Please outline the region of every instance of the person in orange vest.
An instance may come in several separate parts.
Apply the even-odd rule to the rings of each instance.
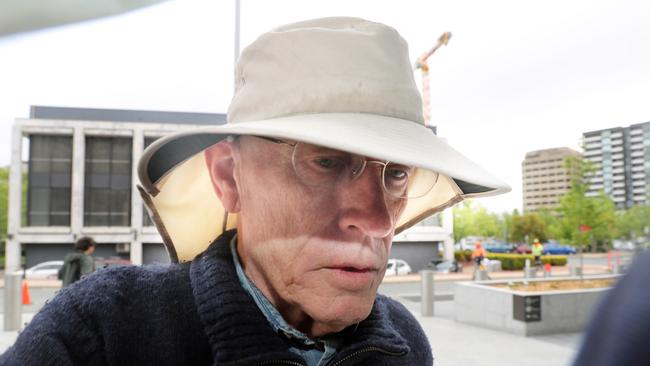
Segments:
[[[477,241],[475,244],[475,248],[472,253],[472,259],[475,263],[477,267],[481,267],[480,266],[486,255],[485,249],[482,247],[481,243]]]

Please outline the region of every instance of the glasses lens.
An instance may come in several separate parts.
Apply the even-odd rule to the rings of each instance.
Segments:
[[[292,159],[295,171],[300,179],[306,184],[312,186],[331,186],[337,183],[342,179],[348,179],[353,177],[357,174],[361,173],[365,160],[357,156],[341,151],[313,145],[299,143],[295,146]]]
[[[385,167],[383,173],[383,184],[386,191],[393,196],[399,198],[417,198],[422,197],[429,193],[438,180],[438,173],[426,169],[418,168],[413,168],[408,166],[392,163],[388,163]]]
[[[294,147],[292,161],[295,172],[303,183],[310,186],[332,188],[341,182],[353,180],[362,175],[367,162],[364,157],[337,150],[309,144],[297,143]],[[438,174],[429,170],[393,163],[387,163],[382,170],[382,185],[386,192],[395,198],[416,198],[421,197],[429,193],[438,180]],[[370,160],[370,163],[384,163]]]

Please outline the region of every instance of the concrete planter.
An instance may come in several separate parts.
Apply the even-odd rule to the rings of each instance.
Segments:
[[[475,282],[460,282],[456,284],[454,296],[456,321],[503,331],[524,336],[576,332],[582,331],[589,320],[591,314],[603,295],[609,288],[543,291],[538,292],[522,291],[514,291],[510,289],[490,286],[496,284],[506,284],[510,281],[498,280]],[[576,280],[574,277],[547,279],[530,279],[529,282]],[[607,279],[619,277],[614,275],[590,276],[584,279]]]

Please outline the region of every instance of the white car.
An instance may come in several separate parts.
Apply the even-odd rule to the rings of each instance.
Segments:
[[[411,268],[407,262],[401,259],[396,259],[392,258],[388,260],[385,276],[404,275],[411,273]]]
[[[63,266],[64,261],[60,260],[54,261],[48,261],[40,263],[36,265],[25,270],[25,278],[28,280],[57,279],[58,279],[58,273],[59,269]]]

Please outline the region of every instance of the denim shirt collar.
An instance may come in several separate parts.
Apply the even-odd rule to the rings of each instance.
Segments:
[[[333,357],[341,341],[336,338],[329,338],[315,341],[311,339],[305,334],[287,324],[283,317],[255,285],[247,277],[240,263],[236,248],[237,235],[235,235],[230,242],[230,248],[238,279],[241,285],[245,290],[253,299],[275,332],[290,343],[290,351],[303,357],[307,362],[309,366],[323,365]]]

